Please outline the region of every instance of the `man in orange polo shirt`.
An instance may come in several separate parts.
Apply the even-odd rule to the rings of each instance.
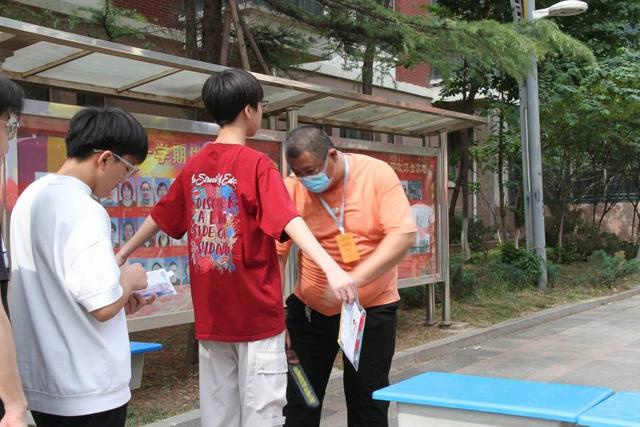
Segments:
[[[396,266],[415,241],[416,227],[410,206],[397,176],[390,166],[384,162],[365,155],[344,153],[337,150],[327,135],[319,127],[303,126],[291,132],[285,142],[286,156],[294,175],[284,181],[298,211],[322,246],[356,282],[360,304],[368,311],[358,371],[344,358],[344,387],[349,426],[387,426],[388,403],[371,399],[372,392],[389,384],[388,376],[395,348],[396,314],[399,299]],[[299,279],[292,294],[287,300],[288,313],[286,323],[291,343],[321,402],[339,348],[337,342],[341,304],[331,293],[323,273],[306,254],[299,252]],[[290,382],[284,412],[287,426],[320,426],[321,408],[308,409]],[[278,245],[282,271],[286,263],[289,247],[287,243]],[[343,259],[339,245],[357,247],[357,255]]]

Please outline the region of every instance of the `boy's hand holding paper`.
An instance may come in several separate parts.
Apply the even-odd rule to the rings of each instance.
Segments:
[[[160,297],[170,295],[176,295],[177,293],[170,279],[174,273],[163,269],[151,271],[146,272],[148,284],[147,288],[135,293],[145,298],[148,298],[153,295]]]

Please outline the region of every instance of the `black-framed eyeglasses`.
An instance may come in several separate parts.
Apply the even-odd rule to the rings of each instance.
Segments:
[[[6,128],[8,139],[12,139],[16,137],[19,129],[19,122],[15,120],[11,120],[7,121],[3,120],[0,120],[0,122],[4,123]]]
[[[117,154],[111,151],[110,151],[113,156],[124,164],[127,170],[127,174],[123,177],[122,181],[128,180],[128,179],[132,177],[137,173],[139,172],[139,168],[135,165],[125,159]],[[92,150],[96,153],[100,153],[108,150],[93,149],[95,150]]]

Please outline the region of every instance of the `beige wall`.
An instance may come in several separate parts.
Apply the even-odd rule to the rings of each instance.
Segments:
[[[631,203],[626,202],[616,204],[607,214],[603,222],[603,230],[613,233],[626,240],[631,240],[637,238],[632,234],[633,216],[634,210]],[[586,205],[578,205],[578,207],[582,209],[582,215],[584,219],[590,223],[592,219],[593,210],[591,205],[584,204]],[[596,210],[596,225],[599,220],[603,210],[603,206],[599,206]],[[638,229],[638,218],[636,218],[635,228]]]

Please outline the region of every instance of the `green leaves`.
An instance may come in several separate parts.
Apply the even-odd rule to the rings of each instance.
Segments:
[[[496,71],[518,78],[524,77],[532,65],[532,56],[564,55],[592,61],[593,57],[585,46],[560,31],[553,23],[549,22],[526,26],[497,22],[511,13],[509,8],[505,8],[506,1],[459,2],[475,8],[468,10],[458,7],[454,9],[446,8],[448,2],[440,2],[440,6],[417,16],[407,16],[388,7],[388,0],[319,0],[323,12],[313,14],[285,0],[264,0],[274,9],[316,29],[330,42],[330,46],[345,57],[352,60],[360,60],[368,43],[374,42],[377,50],[377,61],[395,63],[408,67],[427,62],[449,77],[453,76],[462,64],[467,64],[471,71],[479,76]],[[477,17],[475,9],[482,14]]]

